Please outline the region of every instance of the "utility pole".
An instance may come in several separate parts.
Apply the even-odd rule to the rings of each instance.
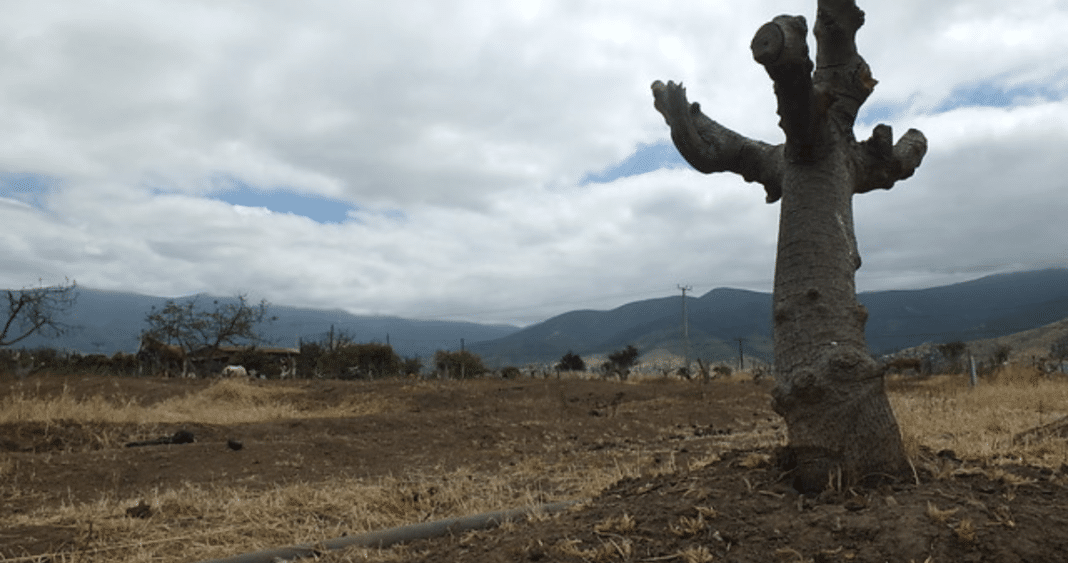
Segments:
[[[682,329],[684,342],[685,366],[687,377],[689,377],[690,371],[690,355],[691,357],[690,343],[688,333],[688,321],[686,295],[687,291],[692,290],[692,286],[685,286],[680,285],[676,286],[682,291]]]
[[[739,371],[744,371],[744,363],[743,342],[746,340],[743,338],[736,338],[739,344]]]

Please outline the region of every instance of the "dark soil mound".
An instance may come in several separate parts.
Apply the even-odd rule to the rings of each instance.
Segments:
[[[587,505],[563,515],[492,531],[422,542],[411,546],[412,560],[497,562],[542,561],[823,562],[1051,562],[1068,560],[1068,500],[1067,477],[1061,472],[1009,465],[980,467],[961,463],[950,454],[924,456],[918,475],[921,483],[900,483],[869,490],[829,490],[815,498],[798,495],[786,486],[783,472],[771,465],[772,451],[730,452],[719,462],[694,471],[623,480]]]

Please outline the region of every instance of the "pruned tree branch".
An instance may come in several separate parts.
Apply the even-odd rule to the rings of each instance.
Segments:
[[[672,140],[682,156],[697,170],[706,174],[727,171],[735,172],[748,182],[757,182],[764,186],[768,204],[777,201],[781,196],[784,159],[781,145],[775,146],[743,136],[719,124],[702,113],[698,103],[689,104],[683,85],[669,81],[666,85],[658,80],[652,84],[654,106],[663,116],[670,127]]]
[[[806,40],[807,26],[804,16],[777,16],[759,29],[752,40],[751,49],[754,59],[763,66],[773,81],[778,104],[779,124],[786,136],[785,152],[788,160],[812,161],[816,156],[815,148],[818,140],[817,121],[813,104],[812,62],[809,57]]]
[[[870,68],[858,52],[855,39],[857,31],[865,23],[865,13],[857,7],[855,0],[819,0],[816,24],[813,31],[817,42],[817,63],[814,79],[816,86],[816,95],[821,106],[828,109],[831,114],[830,124],[836,127],[840,134],[850,135],[859,109],[873,91],[878,82],[873,78]]]
[[[852,62],[857,53],[855,38],[858,30],[865,23],[865,13],[856,5],[855,0],[819,0],[818,4],[816,24],[813,31],[817,41],[817,65],[823,67],[829,67],[846,65]]]
[[[803,16],[778,16],[757,31],[750,46],[754,59],[763,66],[773,82],[778,104],[779,124],[786,136],[786,143],[775,146],[745,137],[723,126],[702,113],[699,104],[689,102],[682,84],[653,82],[654,105],[671,128],[671,137],[682,156],[696,169],[704,173],[730,171],[764,186],[768,204],[781,199],[784,169],[788,163],[813,163],[824,157],[843,141],[859,165],[853,193],[863,193],[876,189],[890,189],[896,181],[912,176],[926,152],[926,138],[918,130],[910,130],[893,146],[890,127],[879,124],[869,140],[858,144],[852,134],[858,111],[877,85],[868,65],[857,51],[855,38],[866,17],[853,0],[819,0],[814,32],[817,43],[816,64],[810,57],[806,41],[807,25]]]
[[[858,168],[863,174],[854,188],[854,193],[864,193],[877,189],[889,190],[897,181],[910,177],[921,162],[927,150],[927,141],[923,133],[915,129],[910,129],[896,144],[892,145],[893,135],[891,126],[881,124],[876,126],[870,138],[860,144],[861,149],[860,154],[861,162]]]

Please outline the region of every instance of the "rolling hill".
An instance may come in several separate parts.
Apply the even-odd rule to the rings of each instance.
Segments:
[[[927,289],[866,292],[857,297],[869,310],[867,337],[872,353],[879,355],[928,342],[964,341],[1002,336],[1042,326],[1068,316],[1068,268],[993,275],[966,282]],[[470,346],[491,365],[517,364],[554,361],[570,350],[582,356],[603,355],[632,343],[644,353],[659,350],[682,356],[681,295],[630,303],[609,311],[577,311],[565,313],[503,337]],[[768,361],[772,359],[771,324],[771,294],[718,287],[699,297],[687,297],[692,356],[715,362],[736,362],[741,337],[746,356]]]
[[[410,320],[396,317],[380,316],[358,316],[339,310],[325,310],[271,305],[268,314],[279,317],[275,322],[265,324],[260,328],[269,345],[296,347],[299,341],[321,341],[326,339],[333,326],[336,335],[343,332],[358,342],[389,342],[399,354],[406,357],[432,355],[437,349],[458,349],[462,338],[468,343],[498,338],[519,330],[515,326],[482,324],[465,322]],[[139,336],[146,326],[143,320],[152,307],[162,308],[169,299],[130,293],[105,291],[79,287],[77,300],[71,315],[62,320],[76,328],[60,338],[46,338],[35,335],[15,345],[28,348],[47,347],[87,353],[101,353],[110,355],[117,351],[136,352],[139,345]],[[222,302],[229,302],[235,299],[200,295],[197,299],[208,306],[215,298]]]
[[[584,310],[567,312],[526,328],[460,322],[411,320],[394,317],[352,315],[343,311],[274,306],[269,311],[280,318],[263,329],[271,345],[296,347],[298,340],[324,340],[332,327],[359,342],[390,342],[401,356],[430,357],[438,349],[457,350],[463,338],[468,349],[481,355],[489,366],[553,362],[570,350],[582,356],[602,356],[631,344],[644,353],[659,352],[680,356],[685,355],[681,325],[681,295],[632,302],[608,311]],[[1068,317],[1068,269],[1052,269],[989,276],[967,282],[926,289],[860,293],[859,300],[870,310],[866,336],[873,353],[880,355],[921,344],[994,338],[1040,327]],[[771,294],[719,287],[699,297],[686,297],[692,355],[713,362],[736,363],[740,344],[746,357],[771,361]],[[28,347],[45,346],[91,353],[135,352],[145,315],[153,306],[162,308],[167,298],[80,288],[77,305],[67,322],[81,327],[61,339],[30,338],[17,345]],[[201,296],[206,302],[216,298]]]

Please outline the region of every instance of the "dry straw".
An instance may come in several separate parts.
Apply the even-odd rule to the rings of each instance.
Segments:
[[[981,381],[977,387],[971,389],[965,376],[940,376],[918,381],[892,382],[891,400],[905,439],[914,455],[921,444],[934,451],[951,450],[959,458],[973,460],[998,459],[1012,459],[1038,465],[1056,467],[1068,461],[1068,447],[1063,439],[1042,439],[1025,442],[1013,439],[1021,432],[1056,421],[1068,415],[1068,382],[1061,378],[1047,378],[1028,368],[1009,367],[990,379]]]
[[[258,490],[243,487],[184,485],[156,490],[144,497],[112,497],[89,503],[50,506],[0,519],[0,530],[39,526],[68,529],[78,541],[55,554],[12,554],[0,563],[51,561],[72,563],[94,561],[124,562],[197,561],[419,522],[565,499],[591,497],[623,477],[682,469],[670,463],[655,465],[649,460],[666,454],[654,442],[634,451],[567,451],[554,440],[547,440],[544,453],[519,457],[505,470],[425,467],[406,473],[369,479],[335,478],[313,483],[294,483]],[[1025,443],[1012,440],[1017,433],[1068,415],[1068,382],[1038,378],[1026,370],[1007,371],[971,390],[964,376],[945,376],[891,383],[891,398],[909,448],[950,449],[974,466],[992,462],[994,456],[1056,466],[1068,461],[1064,439],[1039,439]],[[377,397],[356,395],[337,405],[302,405],[298,388],[228,379],[187,395],[145,406],[132,399],[76,398],[68,392],[47,398],[29,388],[0,400],[0,423],[91,424],[119,423],[149,426],[177,422],[216,424],[297,418],[355,416],[400,407],[383,403]],[[690,464],[690,468],[717,462],[719,452],[733,448],[769,447],[783,442],[782,430],[763,422],[749,431],[716,438],[707,454]],[[617,560],[629,554],[632,547],[608,537],[601,545],[579,548],[566,542],[552,547],[561,554],[574,552],[591,559]],[[320,561],[403,561],[415,555],[406,546],[383,550],[355,549],[327,556]],[[17,469],[10,461],[0,461],[0,498],[17,498],[22,492],[11,484]],[[716,513],[711,508],[675,522],[677,533],[685,535],[701,529]],[[150,519],[126,518],[124,512],[143,500],[153,509]],[[625,513],[601,523],[605,531],[624,529],[631,525]],[[676,555],[683,561],[706,561],[708,555],[698,550]],[[970,524],[958,523],[955,531],[963,540],[971,536]],[[620,408],[619,417],[636,405],[628,403]],[[559,401],[547,395],[530,400]],[[432,389],[440,383],[415,383]],[[949,467],[947,476],[961,468]]]
[[[244,379],[228,379],[219,381],[204,389],[147,406],[141,406],[135,398],[106,398],[100,395],[83,398],[75,397],[65,389],[58,397],[45,397],[31,388],[17,392],[0,400],[0,422],[49,422],[64,421],[144,424],[161,423],[179,423],[230,424],[294,418],[326,418],[360,416],[393,409],[397,406],[381,399],[364,396],[349,396],[339,405],[328,407],[303,407],[293,399],[302,392],[298,388],[279,386],[263,386]]]

